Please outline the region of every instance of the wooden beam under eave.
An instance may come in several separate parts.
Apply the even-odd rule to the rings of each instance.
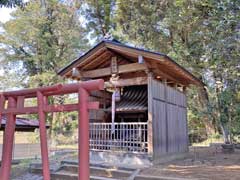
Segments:
[[[177,65],[175,65],[171,62],[165,61],[164,63],[174,70],[174,71],[179,73],[182,76],[186,78],[184,79],[186,79],[190,82],[187,84],[193,84],[201,86],[204,84],[193,75],[189,72],[181,67],[180,69],[175,66]],[[179,64],[178,66],[180,66]]]
[[[168,74],[163,71],[158,69],[158,70],[155,71],[159,74],[161,74],[159,75],[167,79],[169,83],[175,84],[179,84],[188,85],[189,83],[184,80],[182,80],[178,78],[176,78]]]
[[[146,85],[147,83],[147,77],[135,77],[137,78],[122,79],[116,80],[118,81],[105,82],[105,88],[114,87],[122,87],[126,86],[141,85]]]
[[[100,77],[109,76],[111,75],[111,68],[109,67],[105,68],[97,69],[94,70],[84,71],[81,72],[82,77],[92,78],[96,78]],[[143,64],[135,63],[130,63],[132,64],[127,64],[118,66],[118,73],[120,74],[133,72],[144,71],[148,68]]]
[[[76,59],[66,67],[59,72],[59,75],[64,76],[66,74],[71,73],[72,68],[81,66],[85,65],[88,61],[89,59],[93,59],[93,58],[97,57],[105,51],[107,50],[107,49],[104,44],[101,44],[84,55],[77,59]],[[81,61],[79,60],[80,58],[81,60]]]
[[[105,59],[110,58],[110,56],[114,55],[109,51],[106,51],[104,52],[100,55],[96,57],[89,62],[84,65],[82,69],[84,70],[85,69],[89,68],[93,65],[96,66],[100,63],[104,61]]]
[[[107,48],[114,50],[119,53],[123,53],[130,56],[137,58],[138,58],[139,55],[142,55],[144,58],[145,56],[151,59],[153,59],[161,61],[165,61],[165,57],[158,54],[153,53],[146,51],[138,49],[131,48],[123,46],[117,45],[111,43],[107,43],[107,41],[105,44]]]
[[[165,67],[161,67],[159,64],[159,63],[151,61],[145,61],[145,63],[150,70],[151,68],[153,72],[162,77],[162,79],[167,79],[168,81],[172,81],[172,83],[175,83],[187,85],[187,83],[180,80],[179,79],[172,76],[164,72],[166,71],[162,69]]]
[[[135,59],[136,58],[132,59],[121,54],[111,49],[110,48],[111,52],[113,52],[116,56],[120,57],[118,58],[124,60],[128,63],[133,63],[137,61],[133,59]]]

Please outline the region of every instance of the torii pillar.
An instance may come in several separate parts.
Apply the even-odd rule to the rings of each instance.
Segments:
[[[93,80],[80,83],[67,84],[63,85],[61,84],[47,87],[43,87],[34,89],[27,89],[23,90],[6,92],[0,93],[0,123],[2,115],[7,115],[7,119],[6,126],[4,133],[3,149],[2,156],[2,160],[0,172],[0,180],[9,180],[10,178],[12,156],[15,127],[16,116],[20,114],[38,114],[39,118],[40,135],[41,149],[43,176],[44,180],[50,180],[50,175],[48,153],[47,141],[46,122],[46,113],[53,112],[63,112],[78,111],[79,116],[78,127],[79,134],[78,135],[78,141],[79,145],[78,154],[79,152],[78,161],[79,159],[78,178],[80,180],[89,180],[89,120],[88,113],[89,109],[99,109],[99,102],[89,102],[88,99],[90,91],[99,90],[104,90],[104,80]],[[73,93],[78,93],[78,104],[53,105],[49,105],[47,101],[47,97],[57,95],[70,94]],[[37,98],[37,107],[24,107],[24,100],[27,98]],[[8,106],[5,110],[5,106],[6,98],[8,101]]]

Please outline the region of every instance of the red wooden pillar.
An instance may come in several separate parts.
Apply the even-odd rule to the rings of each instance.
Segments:
[[[46,98],[44,98],[43,94],[39,91],[37,92],[38,110],[39,122],[40,134],[41,152],[42,161],[43,175],[44,180],[50,180],[50,176],[49,163],[48,154],[47,139],[46,122],[46,115],[44,111],[44,106],[46,103]]]
[[[78,118],[79,116],[78,127],[78,159],[79,166],[78,169],[78,179],[81,180],[89,180],[89,135],[89,127],[88,102],[88,98],[89,94],[88,93],[84,88],[80,87],[79,90],[78,99],[79,97],[79,113]]]
[[[2,112],[4,108],[5,102],[5,98],[1,93],[0,96],[0,126],[1,128],[2,120]]]
[[[2,160],[0,172],[0,179],[3,180],[9,180],[10,178],[11,166],[13,147],[14,135],[16,123],[16,115],[15,115],[11,113],[7,115],[7,119],[5,129],[4,131],[3,146]],[[16,101],[14,98],[10,97],[8,99],[8,108],[15,108],[16,106]]]

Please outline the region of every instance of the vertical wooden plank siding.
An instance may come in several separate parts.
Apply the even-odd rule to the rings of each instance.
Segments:
[[[167,152],[167,129],[165,128],[167,124],[166,123],[166,108],[164,103],[160,101],[156,100],[153,100],[153,108],[154,120],[157,119],[161,119],[161,121],[156,122],[152,123],[154,124],[153,129],[153,133],[154,139],[153,137],[154,149],[154,158],[158,158],[161,156],[159,155],[166,154]]]
[[[153,149],[153,158],[159,158],[165,154],[171,154],[175,153],[186,152],[188,149],[187,121],[186,112],[187,114],[186,103],[186,98],[185,94],[171,87],[167,86],[167,84],[153,79],[151,78],[148,89],[149,99],[149,112],[151,120],[152,125]],[[148,133],[151,132],[151,129],[148,129]]]

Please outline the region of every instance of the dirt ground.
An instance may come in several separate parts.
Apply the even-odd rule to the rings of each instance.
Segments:
[[[197,147],[195,148],[191,148],[189,153],[185,159],[181,159],[173,161],[172,162],[154,166],[143,170],[141,174],[157,176],[161,176],[172,177],[196,179],[225,180],[240,180],[240,150],[235,149],[235,153],[227,154],[222,153],[220,148],[210,147]]]
[[[213,147],[196,147],[194,148],[190,148],[190,152],[188,154],[186,158],[182,159],[175,160],[171,162],[163,164],[155,165],[151,167],[141,170],[140,174],[145,175],[151,176],[172,177],[185,179],[216,180],[240,180],[240,150],[235,149],[235,152],[230,154],[225,154],[221,152],[221,149]],[[25,162],[18,165],[13,166],[12,175],[12,180],[38,180],[43,179],[39,176],[33,175],[28,173],[28,166],[29,162]],[[70,157],[66,156],[60,158],[58,157],[51,160],[52,163],[56,164],[56,162]]]

